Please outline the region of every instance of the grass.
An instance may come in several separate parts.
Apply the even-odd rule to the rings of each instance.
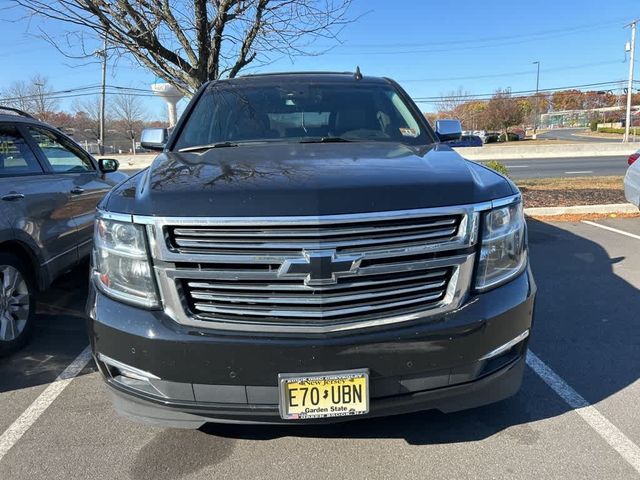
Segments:
[[[588,177],[549,178],[529,179],[520,180],[516,182],[518,186],[534,190],[554,190],[577,189],[623,189],[623,176],[592,176]]]
[[[598,128],[598,133],[618,134],[624,134],[625,132],[625,128]]]

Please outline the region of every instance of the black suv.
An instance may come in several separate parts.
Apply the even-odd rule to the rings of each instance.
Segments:
[[[494,402],[515,394],[521,384],[536,289],[529,267],[525,224],[520,193],[510,180],[483,166],[464,159],[443,142],[460,137],[459,121],[438,121],[435,133],[405,92],[392,80],[356,74],[307,73],[258,75],[208,83],[196,93],[169,139],[163,130],[144,131],[142,147],[163,150],[150,166],[114,189],[99,205],[93,259],[93,280],[87,308],[91,341],[97,364],[110,388],[116,410],[132,419],[171,426],[198,427],[207,421],[276,423],[335,421],[435,408],[448,412]]]
[[[117,182],[127,177],[122,174],[112,174],[118,169],[118,161],[110,159],[95,160],[72,140],[56,129],[16,109],[0,106],[0,354],[6,354],[25,342],[30,332],[35,311],[35,294],[37,290],[46,288],[57,276],[75,265],[91,251],[95,207],[101,199]]]

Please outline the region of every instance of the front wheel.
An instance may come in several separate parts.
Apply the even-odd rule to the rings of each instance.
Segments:
[[[0,253],[0,357],[16,350],[26,343],[31,330],[35,313],[35,288],[28,267],[17,257],[9,253]]]

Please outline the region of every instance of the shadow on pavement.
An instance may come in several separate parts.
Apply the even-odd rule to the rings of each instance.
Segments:
[[[532,266],[538,285],[536,317],[530,348],[545,362],[591,403],[606,399],[632,384],[640,377],[640,327],[640,291],[614,273],[611,266],[624,258],[610,258],[603,247],[591,240],[550,224],[529,220],[529,232]],[[496,404],[448,415],[435,411],[393,417],[319,426],[247,426],[208,424],[202,427],[202,432],[232,439],[268,440],[283,437],[370,438],[404,438],[409,444],[437,444],[480,440],[497,434],[510,436],[517,445],[535,443],[538,433],[528,423],[558,416],[571,409],[531,370],[527,368],[522,389],[512,398]]]
[[[34,328],[30,342],[22,349],[5,358],[0,358],[0,393],[49,383],[53,381],[75,358],[89,343],[85,325],[84,308],[87,296],[88,278],[88,262],[84,262],[56,280],[49,289],[39,295],[37,303],[37,311]]]

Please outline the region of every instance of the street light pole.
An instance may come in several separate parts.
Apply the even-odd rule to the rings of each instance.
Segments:
[[[629,74],[627,92],[626,120],[625,123],[625,132],[623,142],[628,143],[629,139],[631,119],[631,109],[633,89],[634,64],[635,48],[636,26],[637,20],[634,21],[624,26],[624,28],[631,26],[631,42],[630,49]]]
[[[536,139],[537,133],[538,121],[539,109],[538,100],[539,88],[540,66],[540,61],[536,61],[531,63],[537,65],[536,87],[535,100],[535,112],[534,125],[533,138]]]

